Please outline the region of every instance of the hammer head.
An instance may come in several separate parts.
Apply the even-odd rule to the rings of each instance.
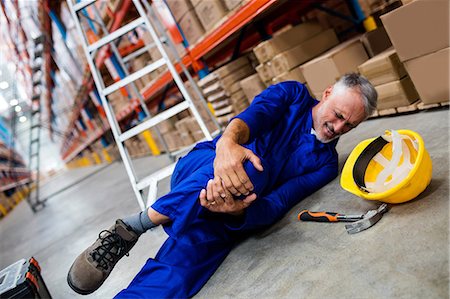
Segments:
[[[345,225],[346,229],[349,234],[354,234],[360,232],[369,228],[379,221],[387,210],[388,207],[386,203],[384,203],[376,210],[370,210],[365,214],[361,220],[348,224]]]

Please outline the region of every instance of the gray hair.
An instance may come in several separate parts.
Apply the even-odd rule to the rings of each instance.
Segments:
[[[333,88],[339,90],[351,88],[352,89],[357,89],[359,92],[363,101],[365,112],[366,118],[373,114],[377,107],[377,99],[378,95],[373,85],[363,76],[356,73],[349,73],[342,76],[335,84]]]

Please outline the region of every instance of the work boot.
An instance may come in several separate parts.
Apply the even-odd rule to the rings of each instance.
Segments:
[[[125,224],[122,220],[118,219],[114,225],[108,230],[100,232],[99,237],[95,242],[78,256],[71,267],[68,274],[67,279],[69,286],[76,292],[83,295],[89,294],[97,290],[103,283],[109,275],[116,264],[124,255],[128,255],[129,250],[134,246],[138,239],[138,237],[134,231]]]

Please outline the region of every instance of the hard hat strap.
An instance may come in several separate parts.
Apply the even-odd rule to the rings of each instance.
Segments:
[[[388,143],[383,137],[379,136],[379,137],[375,139],[369,144],[367,146],[361,153],[357,159],[354,165],[353,170],[353,177],[355,182],[360,189],[367,192],[367,188],[365,184],[365,180],[364,180],[367,167],[374,156],[379,153],[384,146]]]

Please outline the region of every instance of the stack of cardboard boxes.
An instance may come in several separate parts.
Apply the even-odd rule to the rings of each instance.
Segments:
[[[408,73],[417,90],[423,105],[435,104],[449,101],[449,67],[450,63],[449,24],[449,17],[450,1],[439,1],[415,0],[381,17],[383,23],[401,62],[403,62]]]
[[[395,108],[408,106],[418,100],[418,95],[411,80],[407,74],[403,64],[399,59],[395,49],[389,49],[370,59],[358,67],[359,72],[367,78],[375,87],[378,93],[378,106],[379,114],[382,115],[386,113],[391,114],[396,112]]]
[[[233,9],[242,1],[228,0],[223,1],[219,0],[210,0],[206,1],[198,0],[167,0],[166,2],[170,9],[176,21],[179,25],[186,39],[190,45],[194,44],[208,31],[218,26],[227,14],[229,10]]]
[[[307,22],[283,31],[272,38],[257,45],[253,50],[260,64],[255,69],[266,86],[288,79],[306,83],[302,75],[301,71],[297,69],[299,65],[311,59],[324,52],[339,43],[333,29],[324,30],[319,23]]]
[[[107,96],[109,102],[111,106],[114,113],[116,114],[118,113],[127,107],[130,103],[130,102],[127,96],[123,95],[122,91],[120,90],[119,90]]]
[[[371,31],[365,33],[360,37],[361,42],[365,48],[367,53],[370,58],[375,56],[391,47],[392,44],[388,36],[384,27],[379,27]]]
[[[189,146],[196,142],[205,138],[204,134],[195,118],[191,115],[190,111],[186,110],[158,124],[157,128],[167,144],[169,151],[174,151],[186,146]],[[186,81],[184,85],[190,95],[193,102],[206,126],[207,130],[212,134],[218,129],[212,118],[213,116],[207,107],[201,101],[190,82]],[[152,127],[151,132],[154,137],[158,147],[162,150],[164,149],[159,139],[156,139],[156,132]],[[180,99],[183,96],[179,93],[171,97]],[[176,105],[178,101],[171,104]]]
[[[248,101],[250,103],[253,101],[254,97],[261,93],[266,87],[264,83],[262,81],[259,75],[259,74],[256,73],[240,81],[240,86]]]
[[[236,60],[223,66],[201,79],[198,83],[205,97],[210,104],[220,125],[226,125],[230,120],[230,119],[250,105],[247,98],[241,87],[240,82],[243,78],[247,77],[255,72],[246,55]]]
[[[175,116],[159,124],[158,123],[158,128],[168,147],[168,150],[172,152],[181,148],[192,145],[194,143],[205,138],[203,133],[200,128],[199,124],[193,116],[185,116],[185,113],[182,118]],[[208,130],[212,133],[214,130],[214,126],[208,125],[211,123],[207,123]],[[160,150],[164,149],[160,141],[155,139]]]
[[[317,99],[321,99],[323,91],[328,87],[333,84],[343,75],[350,72],[356,72],[358,66],[368,59],[368,56],[365,49],[360,40],[359,36],[340,44],[318,57],[301,66],[301,69],[311,92]]]

